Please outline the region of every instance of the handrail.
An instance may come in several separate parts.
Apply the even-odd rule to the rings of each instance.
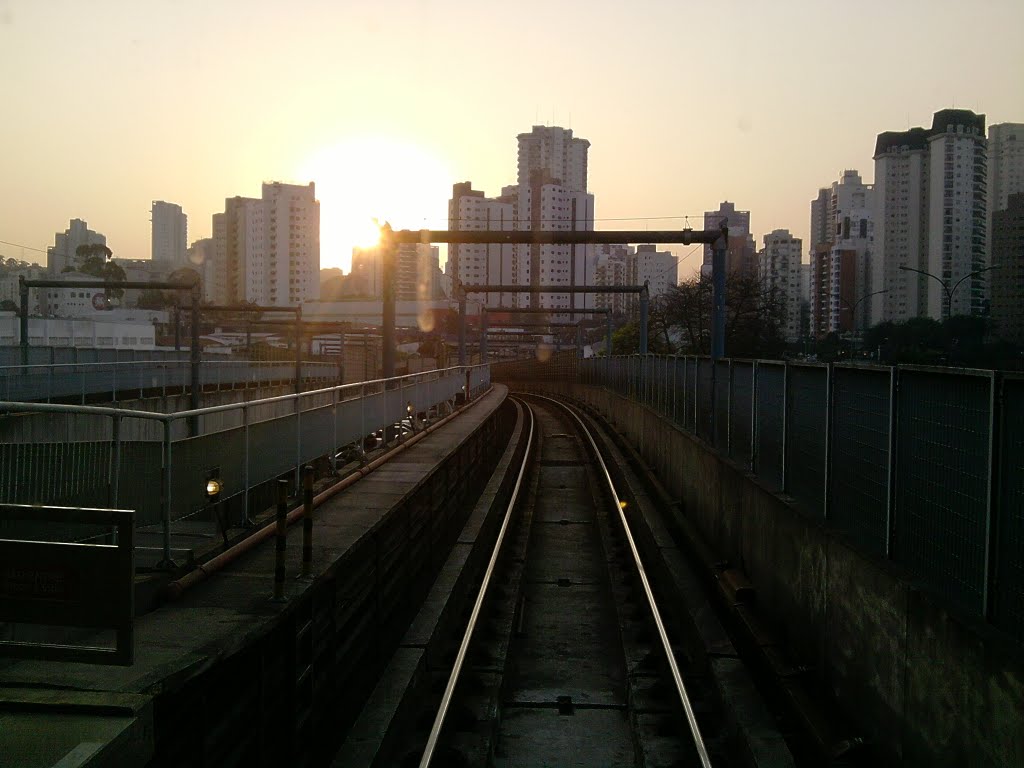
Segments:
[[[346,384],[298,393],[291,393],[272,397],[169,413],[162,413],[128,409],[65,404],[41,403],[28,403],[17,401],[0,401],[0,413],[6,412],[79,413],[145,419],[167,422],[189,417],[199,416],[262,405],[293,401],[297,399],[371,385],[408,380],[429,379],[432,374],[436,380],[446,374],[461,373],[486,366],[486,363],[468,366],[455,366],[444,369],[437,369],[388,378],[383,378]]]
[[[670,643],[645,570],[625,516],[624,506],[617,492],[605,462],[590,431],[574,410],[557,400],[538,394],[531,394],[532,397],[540,398],[559,405],[577,422],[590,443],[616,506],[623,529],[631,551],[658,634],[665,652],[675,685],[686,715],[694,743],[704,768],[711,768],[711,761],[699,729],[695,713],[684,683]]]
[[[530,448],[533,444],[535,419],[532,410],[526,405],[525,410],[529,417],[529,428],[523,460],[487,567],[464,635],[435,718],[422,756],[419,764],[420,768],[427,768],[432,760],[454,692],[482,607],[490,581],[496,566],[503,542],[531,456]]]

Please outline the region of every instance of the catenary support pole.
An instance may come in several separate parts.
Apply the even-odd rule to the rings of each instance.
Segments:
[[[724,223],[721,229],[721,237],[713,244],[712,276],[713,306],[712,331],[712,347],[711,352],[713,360],[717,360],[725,356],[725,317],[726,295],[725,279],[726,265],[726,253],[728,245],[728,229]]]
[[[649,290],[648,285],[645,281],[644,289],[640,294],[640,328],[639,351],[641,355],[646,355],[648,351],[648,325],[649,303]]]
[[[397,244],[393,237],[392,229],[389,224],[385,224],[381,229],[382,285],[382,374],[383,378],[392,378],[395,374],[395,337],[396,315],[395,294],[395,271]]]

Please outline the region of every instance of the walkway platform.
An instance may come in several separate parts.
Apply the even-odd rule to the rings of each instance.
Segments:
[[[388,512],[405,499],[421,491],[432,470],[451,455],[491,417],[506,398],[507,388],[497,384],[446,425],[430,434],[316,509],[314,527],[314,580],[297,580],[301,556],[301,524],[289,530],[287,604],[273,603],[274,539],[268,540],[177,600],[135,619],[135,664],[130,667],[112,667],[78,663],[0,660],[0,764],[22,766],[145,765],[154,754],[154,701],[157,696],[177,691],[221,661],[244,650],[250,643],[272,630],[286,612],[317,584],[317,580],[379,526]]]

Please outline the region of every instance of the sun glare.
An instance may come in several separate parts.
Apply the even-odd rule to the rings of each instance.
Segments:
[[[298,177],[315,181],[317,196],[321,203],[321,266],[350,269],[352,247],[370,247],[379,241],[378,224],[390,223],[394,229],[416,229],[433,226],[445,220],[451,188],[451,175],[440,160],[412,144],[386,137],[367,137],[350,139],[317,151],[302,166]]]

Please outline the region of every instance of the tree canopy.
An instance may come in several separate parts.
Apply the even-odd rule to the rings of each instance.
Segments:
[[[115,281],[122,282],[126,281],[126,275],[122,267],[112,260],[112,250],[104,244],[94,243],[77,246],[75,257],[75,263],[64,268],[63,273],[75,272],[96,277],[106,281]],[[119,299],[123,296],[124,290],[120,288],[106,288],[105,292],[108,299],[113,298]]]

